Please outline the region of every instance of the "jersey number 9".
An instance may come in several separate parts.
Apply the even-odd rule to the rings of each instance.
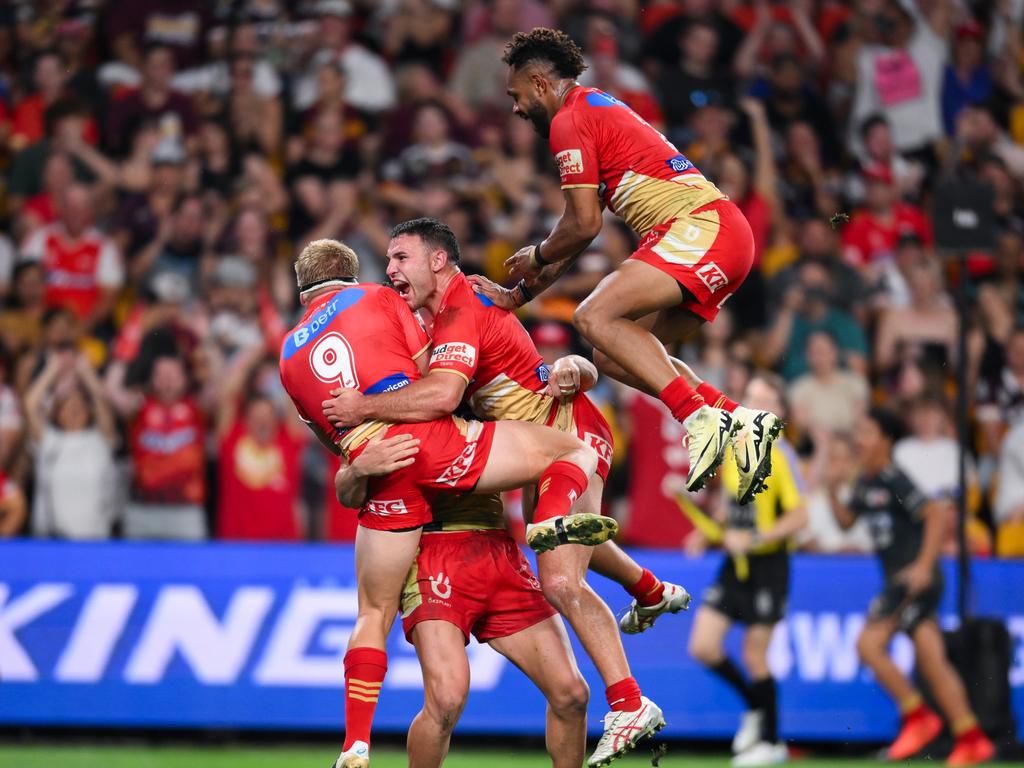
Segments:
[[[359,385],[356,373],[352,349],[346,339],[336,332],[330,332],[318,341],[310,353],[310,365],[315,375],[322,381],[326,383],[340,383],[342,387],[350,389],[357,389]]]

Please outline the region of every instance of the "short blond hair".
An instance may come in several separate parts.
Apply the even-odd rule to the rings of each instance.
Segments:
[[[295,260],[294,267],[299,288],[313,284],[331,280],[356,280],[359,272],[359,263],[358,256],[352,248],[340,241],[329,239],[318,239],[307,244]]]

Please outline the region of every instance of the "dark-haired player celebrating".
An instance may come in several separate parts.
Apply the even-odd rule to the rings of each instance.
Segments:
[[[942,502],[928,500],[892,461],[892,447],[903,431],[897,416],[883,409],[873,408],[862,423],[857,438],[861,466],[848,500],[839,499],[839,490],[850,475],[842,466],[835,466],[827,479],[832,506],[838,523],[848,529],[858,517],[866,518],[886,581],[882,591],[870,605],[868,620],[857,642],[858,653],[865,664],[871,668],[880,684],[899,706],[903,722],[897,738],[888,749],[888,759],[903,761],[921,750],[942,731],[942,719],[923,702],[922,697],[891,660],[886,649],[896,631],[905,632],[913,642],[918,667],[947,720],[956,742],[946,764],[954,766],[972,765],[987,761],[994,755],[994,746],[983,732],[970,708],[962,681],[948,661],[936,615],[944,587],[938,564],[944,525]]]
[[[604,206],[620,216],[642,238],[638,250],[602,282],[576,312],[574,322],[581,333],[595,348],[595,363],[609,375],[661,399],[686,430],[690,462],[687,489],[698,490],[721,462],[728,438],[733,442],[740,479],[737,499],[745,504],[760,490],[771,469],[771,443],[781,430],[781,421],[771,413],[743,408],[697,377],[689,367],[670,357],[664,346],[691,337],[704,322],[710,322],[747,276],[753,262],[753,237],[748,223],[737,207],[663,136],[623,103],[598,89],[581,87],[576,78],[586,69],[581,51],[568,36],[557,30],[539,28],[513,36],[502,59],[509,66],[507,91],[514,101],[513,112],[528,121],[546,138],[557,161],[566,210],[544,242],[521,249],[506,262],[511,272],[524,277],[511,291],[479,278],[476,288],[507,309],[523,305],[558,279],[601,230]]]

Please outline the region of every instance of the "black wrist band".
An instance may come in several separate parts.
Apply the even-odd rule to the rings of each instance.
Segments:
[[[521,279],[518,283],[516,287],[520,292],[524,299],[524,304],[531,301],[535,298],[531,291],[526,287],[525,279]]]
[[[541,266],[548,266],[551,262],[547,261],[542,257],[541,248],[540,244],[536,244],[534,248],[533,257],[536,263]]]

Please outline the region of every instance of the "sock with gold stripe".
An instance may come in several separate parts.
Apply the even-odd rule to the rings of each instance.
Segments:
[[[345,683],[345,740],[343,749],[347,750],[356,741],[362,741],[369,744],[372,722],[380,691],[387,669],[387,655],[383,650],[369,647],[350,648],[344,657]]]
[[[706,382],[702,382],[696,389],[696,392],[702,396],[707,403],[713,407],[721,409],[731,413],[735,411],[738,406],[736,402],[730,399],[716,388]]]
[[[588,477],[580,468],[571,462],[560,460],[551,464],[543,474],[538,485],[538,493],[534,518],[535,524],[552,518],[567,515],[575,501],[582,496],[588,485]]]

